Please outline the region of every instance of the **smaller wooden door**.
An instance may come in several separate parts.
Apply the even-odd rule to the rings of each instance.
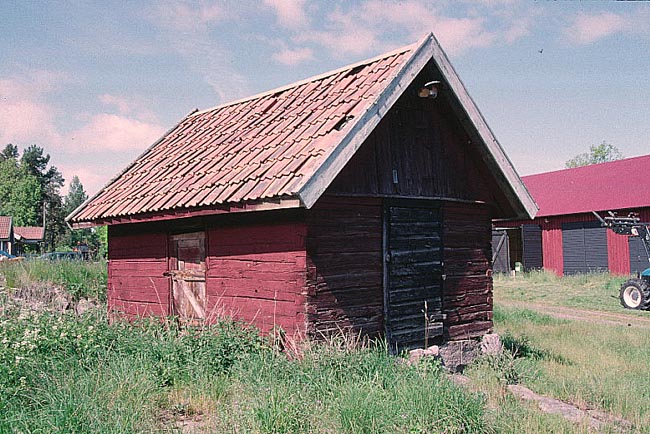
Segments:
[[[196,232],[187,234],[171,235],[170,240],[170,274],[172,278],[172,292],[171,297],[172,315],[177,316],[182,323],[194,324],[202,322],[205,318],[206,284],[205,274],[206,270],[205,259],[205,232]]]

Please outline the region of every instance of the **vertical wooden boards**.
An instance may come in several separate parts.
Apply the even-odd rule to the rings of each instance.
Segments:
[[[542,232],[541,226],[536,224],[524,224],[521,228],[521,234],[523,258],[523,265],[526,271],[543,269]]]
[[[206,278],[205,232],[196,232],[170,236],[170,272],[172,279],[172,312],[182,323],[197,324],[205,320]]]
[[[420,74],[413,85],[405,92],[382,120],[330,186],[327,193],[378,196],[390,195],[419,198],[448,198],[496,202],[496,198],[505,201],[485,163],[478,155],[462,125],[443,99],[424,99],[416,97],[417,87],[431,79],[426,71]]]
[[[115,226],[109,226],[108,301],[109,312],[132,318],[152,315],[159,316],[166,316],[170,314],[169,303],[170,295],[169,278],[163,275],[167,270],[167,236],[163,233],[130,233]]]
[[[490,210],[486,205],[445,202],[443,210],[444,264],[445,274],[443,304],[443,311],[446,316],[445,323],[446,338],[453,340],[475,338],[492,330],[492,309],[493,305],[491,268],[491,221]]]
[[[562,223],[562,229],[563,270],[565,275],[602,271],[608,271],[608,258],[607,229],[602,227],[599,222],[584,222]]]
[[[244,225],[221,226],[215,225],[208,230],[208,259],[206,312],[207,318],[231,317],[254,324],[265,333],[276,327],[282,328],[289,336],[303,335],[305,331],[305,272],[306,268],[305,247],[306,227],[303,221],[280,221],[276,223],[252,223]]]
[[[383,334],[382,244],[382,212],[381,199],[332,197],[326,195],[321,197],[314,207],[307,212],[307,314],[309,335],[316,338],[338,333],[342,331],[374,337]]]
[[[505,273],[509,274],[511,269],[510,260],[510,238],[507,229],[492,230],[492,268],[494,272]]]
[[[435,338],[443,336],[442,311],[442,218],[439,204],[431,201],[411,203],[404,201],[388,201],[385,208],[386,230],[386,304],[386,323],[387,339],[392,349],[399,350],[425,346],[425,334],[432,343]]]

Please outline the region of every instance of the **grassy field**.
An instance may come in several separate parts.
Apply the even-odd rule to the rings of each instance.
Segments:
[[[624,432],[650,432],[650,329],[562,319],[538,313],[534,310],[536,303],[553,306],[574,307],[596,311],[616,312],[621,318],[650,317],[650,313],[626,310],[621,307],[617,299],[618,287],[624,279],[603,274],[558,278],[551,274],[536,273],[514,279],[503,277],[495,279],[495,328],[516,356],[495,367],[478,363],[469,374],[486,391],[489,401],[497,402],[496,409],[491,414],[506,431],[513,432],[588,432],[586,427],[569,426],[553,417],[540,415],[526,406],[513,401],[503,388],[506,379],[523,384],[538,393],[576,404],[580,408],[602,410],[627,420],[634,424]],[[511,302],[530,304],[530,308],[510,307]],[[616,425],[609,425],[608,430],[616,433]],[[512,413],[521,415],[512,419]]]
[[[558,277],[554,273],[540,272],[533,272],[514,278],[500,274],[495,275],[494,279],[495,291],[495,302],[520,302],[545,304],[555,306],[562,306],[620,313],[622,309],[619,300],[619,287],[627,278],[612,276],[606,273],[584,274],[572,276]],[[629,314],[646,315],[642,312],[625,311]]]
[[[534,312],[534,303],[605,310],[627,315],[612,297],[601,304],[599,297],[615,294],[619,280],[602,275],[561,279],[539,273],[515,279],[497,278],[495,282],[495,326],[509,350],[499,357],[483,357],[465,372],[472,380],[471,387],[456,386],[434,360],[411,366],[388,354],[384,344],[341,339],[305,347],[301,358],[289,357],[249,327],[227,321],[201,330],[181,330],[171,321],[108,325],[105,315],[105,264],[24,263],[0,265],[7,287],[0,291],[0,432],[51,433],[223,432],[228,433],[557,433],[591,432],[589,428],[540,411],[535,405],[518,401],[506,389],[507,384],[524,384],[534,391],[588,408],[599,409],[631,421],[628,432],[650,432],[650,375],[647,368],[650,357],[648,332],[634,328],[557,319]],[[81,316],[66,311],[25,309],[12,288],[32,285],[62,286],[77,297],[97,298],[97,308]],[[618,425],[606,425],[603,432],[620,432]],[[513,307],[510,303],[530,303],[530,308]]]
[[[433,361],[410,366],[389,355],[384,343],[366,343],[334,339],[330,342],[306,347],[300,360],[292,360],[252,329],[228,321],[200,330],[180,330],[173,321],[107,325],[103,306],[82,316],[54,311],[31,312],[22,308],[10,288],[0,294],[0,432],[59,433],[115,433],[159,432],[186,432],[279,433],[426,433],[430,432],[469,433],[491,431],[484,418],[485,406],[481,396],[468,392],[451,382],[437,363]],[[51,264],[53,269],[45,273],[38,263],[40,279],[65,276],[58,284],[66,285],[68,277],[75,284],[79,270],[60,272],[59,267],[89,267],[88,275],[94,275],[90,264]],[[24,284],[30,284],[25,277],[35,275],[30,263],[2,265],[0,272]]]

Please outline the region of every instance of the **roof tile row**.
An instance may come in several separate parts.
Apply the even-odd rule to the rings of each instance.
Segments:
[[[179,208],[200,207],[294,195],[346,134],[341,127],[345,121],[360,117],[372,104],[408,57],[411,49],[407,48],[360,65],[337,71],[267,94],[189,115],[139,158],[123,173],[106,187],[74,216],[73,220],[78,222]]]

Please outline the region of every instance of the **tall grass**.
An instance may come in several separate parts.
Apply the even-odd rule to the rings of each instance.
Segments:
[[[528,302],[596,310],[620,312],[622,309],[618,298],[620,286],[627,277],[615,276],[605,273],[582,274],[560,277],[551,272],[539,271],[535,271],[512,277],[501,274],[494,275],[494,290],[495,302]]]
[[[77,317],[72,311],[28,311],[19,298],[7,296],[21,288],[37,285],[56,285],[78,296],[105,300],[105,264],[66,262],[34,262],[1,264],[0,273],[5,277],[7,289],[0,291],[0,432],[123,433],[179,431],[185,423],[192,425],[195,432],[309,433],[403,433],[426,432],[466,433],[490,431],[484,420],[484,404],[481,397],[466,392],[448,381],[437,362],[429,362],[411,366],[390,355],[384,343],[364,343],[344,339],[309,345],[296,352],[301,357],[291,359],[252,328],[227,320],[201,328],[180,328],[173,319],[108,324],[104,307]]]
[[[0,262],[0,275],[4,276],[7,288],[27,288],[36,284],[45,285],[55,285],[65,288],[76,300],[83,297],[96,299],[102,301],[106,300],[107,265],[105,260],[96,262],[80,261],[47,261],[35,259],[27,261],[11,261]]]

